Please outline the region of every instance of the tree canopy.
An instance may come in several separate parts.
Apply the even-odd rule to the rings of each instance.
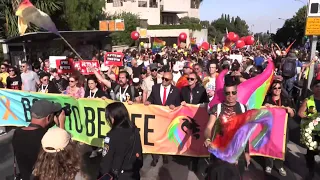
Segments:
[[[294,40],[296,40],[296,44],[301,44],[305,33],[306,15],[307,7],[305,6],[301,7],[292,18],[286,20],[282,28],[278,29],[274,37],[273,38],[274,41],[278,43],[287,44],[287,42],[291,42]]]
[[[135,42],[130,38],[130,36],[131,32],[136,30],[136,27],[139,27],[139,22],[140,24],[139,17],[139,16],[132,13],[124,12],[121,13],[112,15],[107,15],[106,19],[112,19],[110,20],[119,19],[124,19],[125,25],[125,30],[121,32],[115,32],[111,34],[112,40],[114,45],[124,45],[122,44],[131,45]]]

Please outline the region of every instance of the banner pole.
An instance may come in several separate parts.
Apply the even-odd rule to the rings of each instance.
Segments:
[[[60,33],[59,36],[69,47],[82,61],[83,59],[82,58],[76,51],[68,42]]]

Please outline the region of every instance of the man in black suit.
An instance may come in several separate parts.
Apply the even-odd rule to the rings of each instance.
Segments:
[[[179,89],[172,85],[172,82],[173,76],[171,72],[165,72],[162,78],[162,84],[157,84],[153,85],[151,94],[150,95],[147,101],[143,104],[147,105],[151,104],[158,105],[169,106],[170,109],[173,109],[181,104],[180,95]],[[153,159],[151,163],[151,166],[156,166],[157,163],[160,155],[156,155],[152,154]],[[168,162],[168,157],[164,155],[163,156],[163,161],[166,165]]]

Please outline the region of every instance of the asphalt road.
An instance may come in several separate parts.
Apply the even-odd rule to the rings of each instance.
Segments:
[[[285,168],[287,171],[287,177],[281,177],[277,171],[273,169],[272,175],[266,175],[263,170],[264,166],[264,158],[260,157],[252,157],[252,161],[250,166],[250,170],[245,174],[244,180],[304,180],[308,171],[306,167],[304,155],[307,151],[298,145],[299,133],[299,126],[294,122],[289,122],[290,136],[291,141],[288,144],[288,151],[286,155]],[[168,164],[163,165],[161,157],[156,167],[151,167],[150,164],[152,159],[150,155],[144,155],[144,165],[141,171],[142,180],[204,180],[204,172],[207,165],[205,159],[201,159],[199,163],[199,172],[196,174],[188,170],[183,158],[182,159],[176,156],[170,156]],[[0,180],[13,180],[13,156],[11,144],[11,140],[13,132],[11,132],[6,135],[0,136]],[[88,179],[92,180],[96,180],[97,172],[99,165],[100,157],[89,159],[90,149],[87,145],[81,145],[81,151],[83,155],[83,172],[88,175]],[[320,180],[320,173],[313,179],[316,180]],[[320,159],[318,156],[316,160]],[[318,166],[318,173],[320,170]]]

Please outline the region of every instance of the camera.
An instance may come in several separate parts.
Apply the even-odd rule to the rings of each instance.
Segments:
[[[69,106],[64,106],[66,107],[60,108],[62,109],[55,113],[56,116],[59,116],[61,114],[62,110],[64,111],[66,116],[70,116],[71,112],[72,112]]]

